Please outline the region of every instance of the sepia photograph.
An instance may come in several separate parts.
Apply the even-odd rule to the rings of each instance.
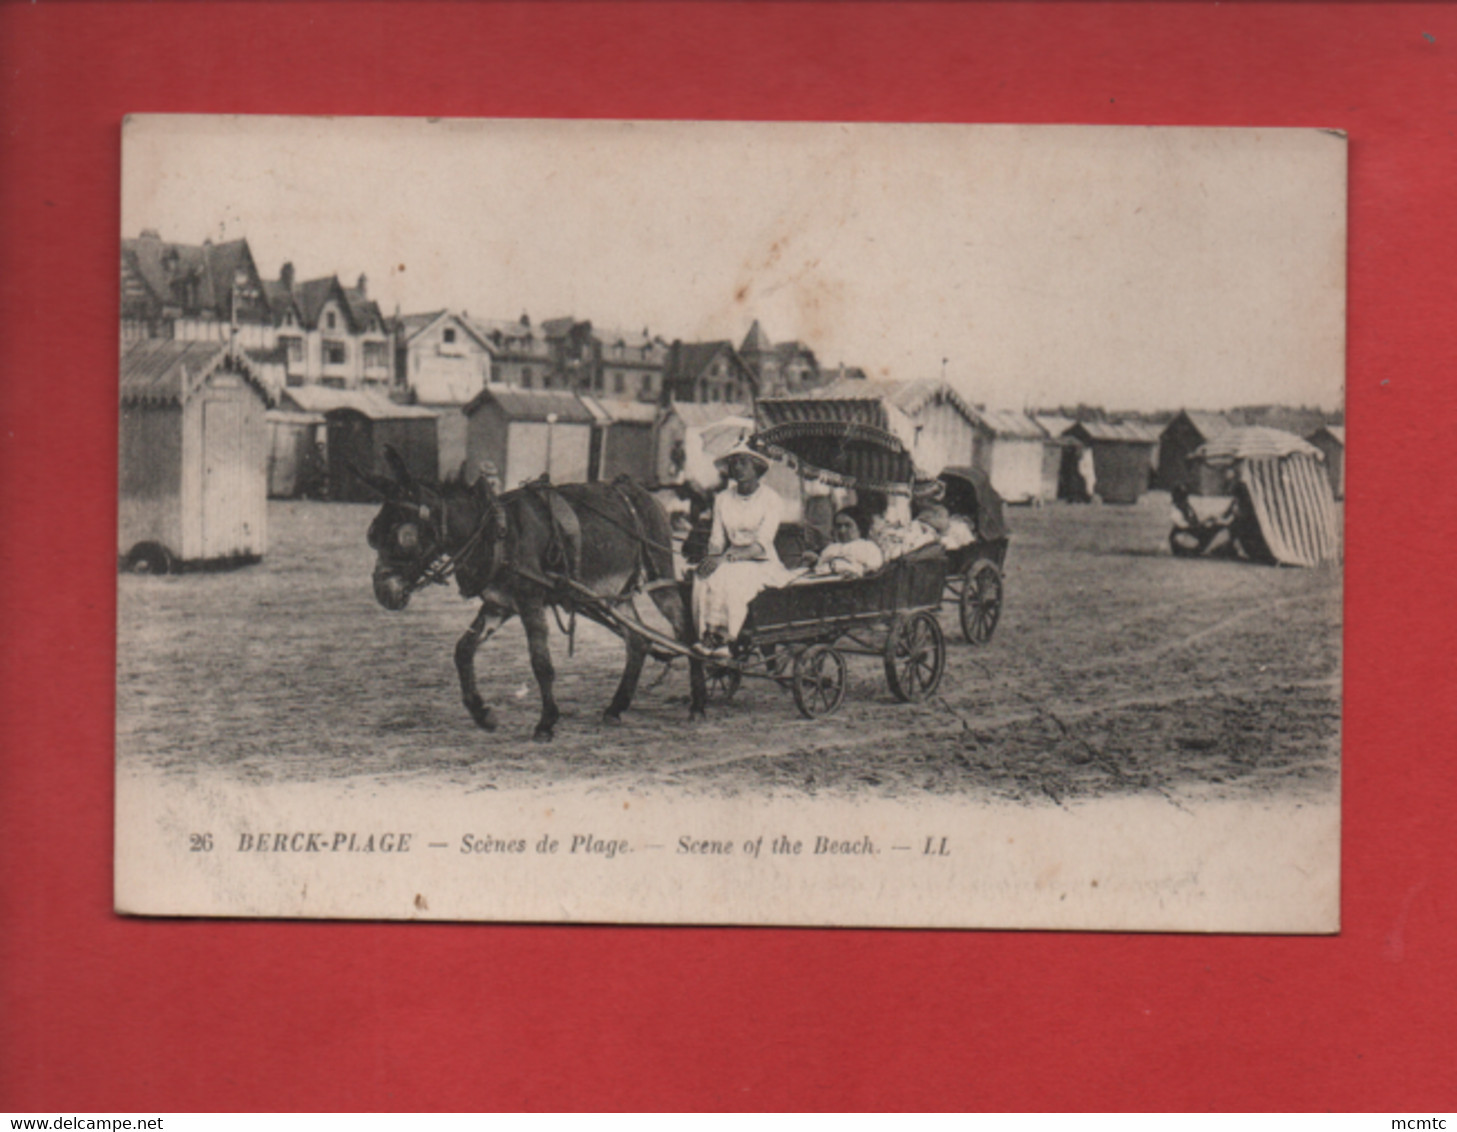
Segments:
[[[123,124],[120,252],[115,903],[130,915],[1301,933],[1339,930],[1347,138],[1310,129],[425,119],[134,115]]]

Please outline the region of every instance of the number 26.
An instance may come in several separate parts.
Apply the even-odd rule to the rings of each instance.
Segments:
[[[190,852],[210,852],[213,848],[213,839],[211,833],[194,833],[189,835]]]

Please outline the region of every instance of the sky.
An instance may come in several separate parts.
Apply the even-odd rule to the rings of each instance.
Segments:
[[[1344,390],[1346,139],[1326,131],[1282,129],[457,120],[137,115],[124,125],[121,233],[132,238],[148,227],[179,243],[246,237],[265,278],[290,260],[300,280],[336,273],[349,284],[362,272],[385,313],[452,308],[485,318],[576,316],[603,327],[650,331],[669,340],[742,340],[756,317],[773,341],[804,340],[824,365],[857,364],[875,378],[947,377],[970,400],[1013,409],[1085,402],[1115,409],[1221,408],[1272,402],[1340,408]]]

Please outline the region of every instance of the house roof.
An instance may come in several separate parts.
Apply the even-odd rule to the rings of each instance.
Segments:
[[[535,359],[550,359],[551,349],[543,332],[537,328],[517,320],[486,319],[462,315],[462,322],[470,325],[479,337],[497,352],[524,354]],[[515,340],[515,344],[508,344],[508,340]]]
[[[560,423],[594,423],[599,417],[578,395],[569,391],[551,390],[524,390],[508,388],[488,387],[475,396],[463,409],[469,415],[488,402],[494,402],[506,416],[514,420],[544,422],[549,414],[555,414]]]
[[[176,306],[190,313],[209,312],[220,318],[231,315],[230,302],[235,278],[240,271],[247,276],[250,292],[255,283],[261,283],[246,239],[190,245],[165,242],[151,232],[138,238],[121,240],[122,302],[124,314],[140,314],[153,304]],[[267,311],[266,293],[259,288],[255,296],[240,291],[239,314],[261,316]],[[173,283],[190,280],[195,286],[180,296]]]
[[[306,385],[286,388],[282,392],[283,400],[306,412],[325,413],[346,410],[357,412],[371,420],[436,419],[439,413],[417,406],[399,404],[378,393],[367,390],[346,390],[320,385]]]
[[[1219,413],[1195,410],[1183,410],[1179,415],[1184,416],[1205,440],[1211,439],[1228,431],[1236,426]]]
[[[1072,428],[1082,433],[1090,440],[1100,442],[1131,443],[1155,445],[1159,442],[1160,434],[1154,427],[1140,422],[1131,422],[1083,421],[1075,424]]]
[[[300,313],[301,321],[310,328],[317,327],[323,306],[337,291],[347,319],[350,315],[347,302],[343,302],[342,287],[334,275],[299,283],[295,286],[293,294]]]
[[[740,348],[743,353],[766,353],[772,350],[773,344],[762,328],[759,321],[755,318]]]
[[[275,320],[281,320],[287,309],[291,307],[298,314],[298,307],[290,290],[281,280],[262,280],[264,297]]]
[[[656,405],[639,401],[610,399],[581,395],[581,399],[590,409],[594,408],[601,411],[599,419],[620,423],[654,424],[660,411]]]
[[[1027,439],[1044,440],[1050,436],[1038,423],[1025,413],[1013,410],[980,409],[974,411],[975,415],[994,436],[1010,439]]]
[[[121,353],[119,371],[120,400],[122,404],[183,404],[216,371],[225,367],[239,372],[268,405],[272,406],[272,398],[256,369],[245,358],[233,355],[225,343],[201,341],[179,341],[171,339],[145,339],[130,343]]]
[[[326,419],[322,414],[293,409],[279,408],[281,409],[270,409],[265,412],[265,420],[274,423],[304,425],[317,425],[326,423]]]
[[[1264,426],[1246,426],[1232,429],[1200,446],[1194,453],[1195,457],[1212,464],[1226,463],[1243,459],[1280,458],[1301,454],[1325,459],[1319,449],[1292,433]]]
[[[395,321],[397,327],[407,340],[413,337],[433,324],[448,313],[444,308],[430,312],[416,313],[398,316]]]
[[[1062,436],[1077,423],[1073,418],[1061,416],[1060,414],[1033,414],[1033,420],[1051,437],[1057,438]]]
[[[703,428],[730,417],[739,417],[752,419],[753,413],[751,405],[726,402],[706,403],[673,401],[669,404],[667,412],[678,416],[688,428]]]
[[[1309,434],[1307,440],[1312,440],[1322,433],[1330,435],[1342,448],[1346,446],[1345,429],[1344,425],[1324,425]]]
[[[452,319],[459,325],[487,351],[493,350],[493,346],[470,320],[447,309],[441,309],[436,311],[399,316],[394,321],[406,344],[445,319]]]
[[[876,380],[844,377],[827,386],[807,391],[801,395],[806,398],[829,401],[883,401],[910,416],[917,414],[929,404],[942,400],[949,402],[970,421],[977,420],[977,411],[971,407],[949,383],[936,379],[928,379],[908,381]]]
[[[656,341],[646,328],[631,330],[613,327],[598,327],[593,325],[592,336],[603,344],[615,344],[620,343],[626,346],[637,348],[647,348]]]

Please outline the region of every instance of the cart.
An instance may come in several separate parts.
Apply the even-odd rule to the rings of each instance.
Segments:
[[[938,615],[947,583],[948,556],[938,545],[895,559],[862,578],[803,578],[784,587],[762,591],[750,604],[744,629],[728,657],[709,660],[709,692],[730,699],[746,676],[770,679],[789,689],[800,712],[809,719],[830,714],[842,705],[848,684],[846,657],[860,655],[881,658],[889,690],[902,702],[923,701],[937,690],[946,669],[946,646]],[[840,485],[910,492],[915,476],[909,453],[894,435],[868,425],[838,421],[794,421],[761,431],[749,441],[762,451],[793,456],[803,471]]]
[[[1004,568],[1009,538],[1003,512],[1002,501],[985,472],[973,467],[952,467],[944,470],[938,478],[943,487],[941,501],[950,514],[966,520],[975,536],[971,543],[949,552],[946,593],[957,604],[961,629],[966,640],[973,645],[985,645],[991,640],[1001,615],[1004,593]]]

